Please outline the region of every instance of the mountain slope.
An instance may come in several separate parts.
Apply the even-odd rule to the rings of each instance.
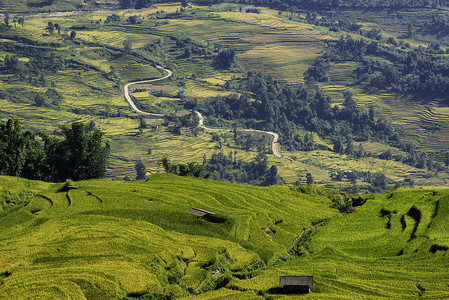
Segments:
[[[273,260],[276,256],[285,255],[290,244],[303,228],[311,226],[312,222],[335,215],[335,211],[329,208],[330,201],[325,197],[307,196],[291,191],[286,187],[261,188],[221,183],[209,180],[188,178],[168,175],[154,175],[146,182],[115,182],[100,180],[76,182],[77,189],[61,190],[63,184],[37,186],[32,182],[2,176],[3,193],[12,196],[24,181],[22,188],[32,194],[30,202],[19,209],[6,207],[0,218],[0,246],[1,252],[0,271],[3,283],[0,287],[0,297],[9,299],[48,297],[102,299],[153,292],[162,293],[172,290],[177,295],[189,295],[209,290],[216,285],[217,278],[211,275],[211,271],[230,272],[241,272],[248,268],[258,268]],[[218,214],[211,223],[186,213],[192,207],[204,209]],[[272,238],[264,232],[263,228],[269,228],[275,233]]]

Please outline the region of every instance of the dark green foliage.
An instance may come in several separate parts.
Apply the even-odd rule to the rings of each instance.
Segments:
[[[449,82],[448,78],[449,70],[449,61],[444,54],[446,52],[441,48],[439,44],[433,43],[426,48],[421,46],[416,49],[409,49],[405,47],[398,48],[399,45],[397,41],[391,37],[386,41],[387,45],[381,45],[377,42],[370,41],[363,39],[355,40],[349,35],[337,42],[328,44],[322,57],[317,58],[313,66],[306,73],[306,77],[316,73],[316,66],[322,64],[322,61],[342,61],[340,60],[358,61],[362,63],[362,67],[357,68],[354,72],[358,82],[367,84],[380,89],[389,89],[406,94],[418,95],[423,96],[429,99],[439,98],[444,99],[445,103],[449,104]],[[325,75],[323,70],[323,74],[315,75],[317,77]]]
[[[282,184],[282,180],[277,173],[278,171],[276,166],[268,167],[268,159],[266,155],[260,152],[251,162],[246,162],[236,157],[236,153],[233,155],[231,151],[227,156],[223,153],[219,153],[213,154],[209,160],[205,159],[205,172],[212,173],[216,180],[264,186]]]
[[[327,75],[328,70],[329,71],[330,67],[329,63],[326,59],[322,58],[317,58],[319,59],[316,59],[312,67],[307,70],[304,75],[306,79],[306,80],[310,81],[327,82],[329,79]]]
[[[45,155],[42,149],[40,149],[40,144],[37,139],[37,134],[30,131],[23,131],[21,130],[19,121],[15,120],[9,119],[6,124],[0,124],[0,174],[5,175],[20,176],[32,179],[41,179],[41,167],[44,162]]]
[[[119,1],[121,8],[132,8],[139,9],[144,8],[151,7],[155,1],[151,0],[121,0]]]
[[[306,181],[307,185],[309,185],[313,184],[313,178],[311,173],[307,173],[306,176]]]
[[[343,153],[345,149],[344,140],[348,142],[353,140],[360,141],[371,140],[391,142],[397,140],[396,128],[389,122],[381,118],[375,118],[368,112],[358,107],[351,95],[346,95],[347,100],[343,109],[336,106],[332,107],[330,98],[323,93],[312,91],[301,85],[296,88],[290,87],[278,82],[271,77],[249,72],[245,78],[239,81],[239,90],[247,89],[257,101],[252,101],[248,95],[221,97],[206,100],[200,107],[206,116],[230,120],[235,120],[248,128],[274,131],[280,133],[280,142],[288,148],[308,151],[317,148],[313,141],[313,136],[306,135],[303,140],[296,134],[300,129],[315,132],[322,137],[341,142],[336,152]],[[347,145],[351,151],[351,145]]]
[[[50,138],[46,138],[45,148],[51,172],[55,181],[63,181],[69,178],[75,180],[81,180],[95,178],[101,178],[105,176],[107,159],[109,152],[109,144],[102,141],[103,133],[97,130],[86,132],[84,129],[84,124],[80,122],[74,122],[71,127],[63,126],[61,129],[65,138],[62,140],[58,140]]]
[[[164,156],[158,163],[158,165],[163,167],[166,173],[169,173],[181,176],[201,177],[204,169],[204,166],[199,164],[198,162],[191,162],[184,164],[183,163],[177,164],[172,164],[168,158]],[[204,177],[208,177],[207,175]]]
[[[231,68],[234,64],[236,59],[236,53],[234,49],[226,49],[221,51],[220,51],[216,57],[214,59],[213,64],[215,68],[222,70],[227,70]]]
[[[341,171],[331,174],[331,178],[335,180],[339,180],[340,181],[346,179],[354,184],[358,181],[364,181],[370,184],[370,186],[362,186],[366,193],[367,192],[374,193],[378,193],[385,192],[392,183],[385,175],[385,174],[377,172],[377,173],[354,171],[356,170],[344,170],[346,171]],[[396,184],[401,184],[405,185],[405,182],[396,182]],[[357,192],[350,189],[344,189],[351,192]],[[356,191],[360,192],[361,190]]]
[[[0,124],[0,174],[24,177],[31,179],[36,179],[52,181],[63,181],[69,178],[76,180],[104,177],[106,169],[106,161],[110,146],[102,141],[103,134],[97,130],[86,132],[82,123],[73,123],[71,127],[61,127],[65,138],[61,140],[29,131],[22,131],[19,122],[9,119],[6,124]]]
[[[144,162],[140,161],[135,165],[136,175],[137,173],[136,180],[144,180],[146,177],[146,166],[142,163]]]
[[[248,8],[244,11],[247,13],[253,13],[260,14],[261,12],[261,10],[257,8]]]

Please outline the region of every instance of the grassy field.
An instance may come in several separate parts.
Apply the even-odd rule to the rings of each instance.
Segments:
[[[160,295],[172,293],[177,297],[190,297],[197,299],[255,299],[259,297],[298,298],[279,287],[279,275],[314,275],[312,293],[303,297],[314,299],[366,298],[375,299],[444,298],[449,297],[446,284],[448,261],[446,254],[449,244],[447,212],[449,208],[449,190],[398,190],[385,194],[364,196],[367,202],[350,214],[342,215],[330,207],[331,201],[324,196],[302,194],[280,186],[264,188],[222,183],[209,180],[161,174],[152,176],[148,181],[120,182],[94,180],[71,183],[79,189],[63,190],[64,183],[54,184],[0,176],[0,223],[3,229],[0,233],[0,296],[4,299],[45,299],[49,298],[108,299],[152,293]],[[186,213],[192,206],[214,212],[218,216],[209,223]],[[297,239],[305,229],[310,228],[323,220],[330,220],[307,240]],[[286,253],[291,247],[305,250],[300,257]],[[275,234],[271,237],[263,231],[267,227]]]
[[[218,280],[211,275],[211,271],[240,272],[254,265],[263,265],[286,253],[289,244],[303,227],[310,227],[312,222],[335,215],[336,211],[329,208],[329,199],[318,196],[305,196],[291,191],[286,187],[260,188],[219,183],[214,181],[155,174],[148,182],[114,182],[102,180],[79,182],[75,183],[80,189],[61,192],[62,184],[54,185],[8,177],[0,177],[0,192],[10,198],[20,193],[26,193],[32,198],[28,204],[15,206],[6,200],[1,201],[4,212],[0,214],[2,255],[0,262],[1,285],[0,294],[5,299],[45,298],[50,297],[100,299],[107,299],[140,293],[157,292],[161,293],[173,289],[185,296],[208,290]],[[193,206],[218,213],[222,218],[216,223],[211,223],[198,219],[186,213]],[[277,232],[270,238],[262,229],[268,227]]]

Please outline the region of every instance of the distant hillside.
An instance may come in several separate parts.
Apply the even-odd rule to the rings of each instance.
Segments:
[[[300,193],[284,186],[253,187],[171,175],[154,175],[147,181],[119,182],[95,180],[56,184],[25,180],[13,177],[0,176],[0,201],[2,209],[0,216],[0,298],[5,299],[110,299],[114,298],[169,299],[176,297],[243,299],[255,299],[263,297],[297,297],[287,293],[279,286],[279,275],[314,275],[315,282],[310,296],[315,299],[342,298],[411,298],[421,296],[440,298],[447,297],[448,238],[447,213],[449,191],[405,190],[359,198],[353,205],[364,205],[351,214],[340,215],[327,197]],[[186,214],[193,207],[216,213],[208,221]],[[326,225],[322,222],[331,219]]]
[[[119,7],[119,1],[115,0],[100,0],[96,1],[88,0],[21,0],[17,1],[5,0],[0,0],[0,7],[1,11],[10,12],[20,12],[24,13],[31,12],[38,12],[61,11],[102,9],[106,8],[110,8],[110,9]]]

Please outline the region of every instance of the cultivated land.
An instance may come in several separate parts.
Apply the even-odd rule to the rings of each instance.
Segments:
[[[112,147],[110,162],[108,166],[108,177],[114,179],[135,178],[134,164],[142,158],[150,171],[159,172],[156,162],[166,155],[176,162],[192,160],[201,161],[205,153],[208,157],[216,151],[230,152],[237,150],[241,158],[250,159],[254,154],[234,147],[231,139],[220,147],[210,139],[210,133],[194,133],[184,129],[181,136],[174,136],[161,125],[163,121],[157,118],[146,118],[147,126],[160,125],[158,130],[146,129],[139,131],[139,121],[123,97],[123,85],[132,81],[158,78],[163,76],[155,67],[155,62],[174,71],[174,77],[165,81],[138,86],[143,90],[131,93],[149,112],[166,114],[177,112],[182,113],[181,98],[191,101],[197,99],[200,103],[208,97],[232,94],[225,87],[226,80],[244,75],[244,71],[251,70],[270,74],[276,79],[290,84],[303,83],[302,74],[320,53],[325,39],[335,39],[337,34],[303,23],[291,21],[274,10],[261,8],[261,14],[240,13],[237,5],[228,4],[189,8],[183,17],[157,16],[155,12],[163,10],[167,13],[175,13],[179,6],[175,4],[162,4],[153,8],[136,11],[115,11],[124,19],[136,15],[143,23],[131,25],[124,21],[105,23],[105,18],[114,12],[110,11],[75,14],[70,13],[26,17],[23,28],[19,25],[11,30],[10,37],[16,39],[20,37],[43,43],[52,43],[58,48],[57,57],[68,57],[86,65],[88,70],[62,70],[47,76],[47,82],[55,82],[55,87],[64,97],[59,109],[35,107],[29,95],[35,92],[44,92],[45,88],[8,79],[7,75],[2,76],[1,88],[5,91],[22,90],[20,94],[8,99],[0,97],[0,107],[2,119],[13,117],[22,121],[25,127],[42,130],[48,133],[57,132],[59,126],[76,121],[95,122],[97,128],[104,131]],[[383,92],[369,93],[353,85],[354,97],[363,106],[375,104],[386,118],[404,126],[404,139],[419,142],[419,150],[436,151],[447,148],[446,120],[449,111],[435,102],[413,105],[413,109],[397,95]],[[351,183],[331,180],[329,173],[353,168],[355,161],[345,156],[335,156],[331,151],[319,150],[313,153],[292,153],[298,160],[294,162],[269,155],[270,162],[277,165],[280,174],[286,183],[305,182],[305,174],[311,171],[317,184],[333,187],[346,187]],[[173,36],[179,39],[190,38],[193,43],[212,52],[217,46],[231,47],[237,50],[237,63],[241,69],[228,72],[214,70],[200,55],[194,54],[189,58],[183,57],[183,52],[173,40]],[[428,180],[423,170],[397,163],[391,169],[388,164],[367,159],[363,164],[363,170],[374,172],[381,171],[387,172],[390,179],[401,181],[411,177],[419,185],[445,185],[447,180],[444,175]],[[339,105],[342,101],[341,93],[351,84],[351,71],[355,65],[343,65],[330,70],[331,81],[320,86]],[[49,35],[45,28],[49,21],[60,24],[62,33]],[[130,41],[132,50],[144,57],[121,53],[125,41]],[[66,39],[74,25],[78,42],[72,43]],[[160,42],[160,50],[145,51],[143,46]],[[372,147],[372,154],[379,154],[386,149],[382,147]],[[12,39],[4,39],[1,43],[11,43]],[[24,56],[18,59],[25,61],[31,58]],[[3,52],[2,57],[13,53]],[[331,143],[324,141],[331,149]]]
[[[0,234],[0,296],[4,299],[46,299],[50,298],[105,299],[140,296],[147,293],[173,295],[178,297],[191,296],[195,299],[213,299],[220,297],[227,299],[298,298],[285,292],[279,285],[279,275],[313,275],[315,281],[311,294],[303,297],[314,299],[342,298],[399,299],[423,298],[440,299],[448,297],[447,280],[449,238],[447,212],[449,205],[449,190],[398,190],[390,193],[364,196],[367,202],[350,214],[341,215],[336,209],[330,208],[331,202],[326,196],[303,194],[284,187],[254,187],[162,174],[149,177],[149,181],[119,182],[93,180],[70,183],[79,189],[64,189],[65,183],[54,184],[0,176],[1,207],[0,222],[2,230]],[[192,207],[205,209],[216,214],[209,222],[186,213]]]

